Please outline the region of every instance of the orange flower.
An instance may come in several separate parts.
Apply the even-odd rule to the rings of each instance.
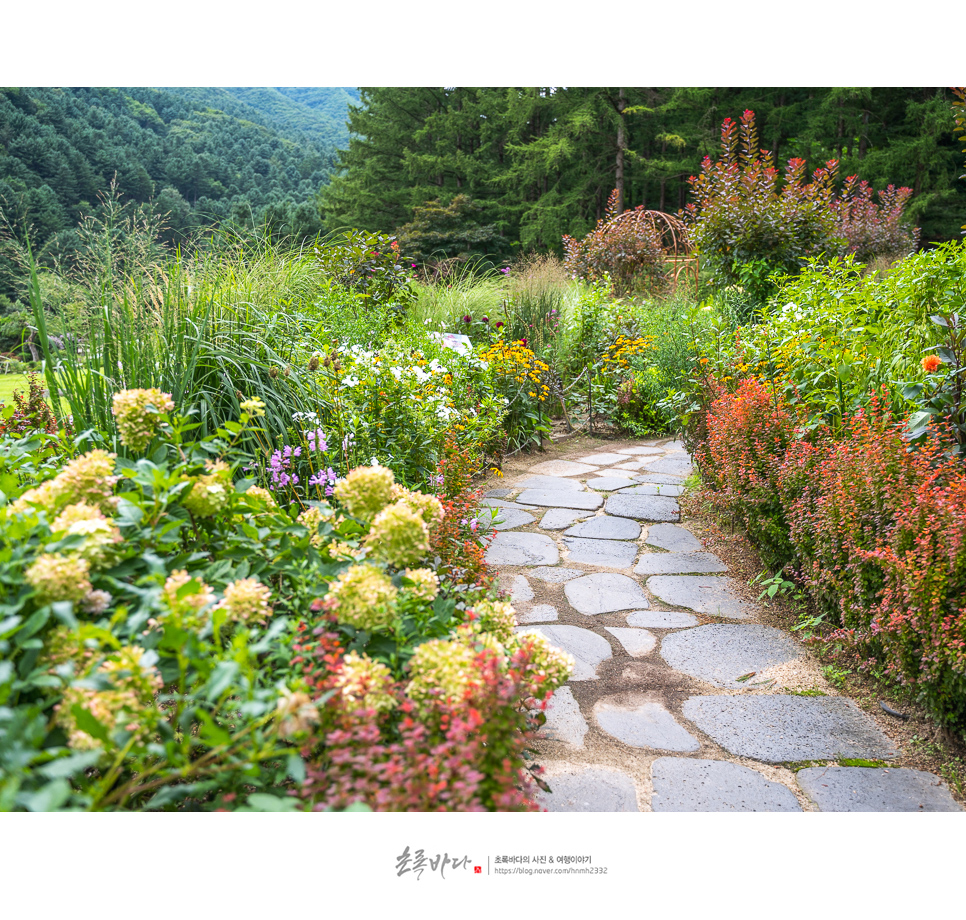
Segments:
[[[927,355],[922,359],[921,363],[924,370],[928,373],[932,373],[936,371],[942,363],[939,357],[935,355]]]

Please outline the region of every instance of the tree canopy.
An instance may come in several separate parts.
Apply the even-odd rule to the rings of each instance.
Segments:
[[[578,237],[588,233],[602,216],[611,190],[618,188],[621,208],[639,206],[674,213],[687,204],[688,178],[700,172],[703,157],[716,155],[719,126],[725,117],[737,118],[746,108],[755,110],[762,143],[780,163],[799,156],[812,168],[836,157],[842,182],[855,173],[878,191],[890,184],[909,186],[915,192],[907,212],[921,229],[923,243],[955,238],[966,206],[966,185],[959,176],[959,151],[953,132],[952,92],[942,88],[679,88],[544,87],[518,88],[396,87],[361,89],[359,103],[349,108],[350,143],[339,153],[338,172],[321,195],[325,223],[385,232],[425,222],[426,209],[446,209],[459,196],[463,212],[471,202],[479,224],[496,228],[502,248],[560,249],[563,235]]]

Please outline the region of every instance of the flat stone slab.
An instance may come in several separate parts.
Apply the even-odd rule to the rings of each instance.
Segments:
[[[685,456],[680,458],[664,457],[658,458],[647,464],[647,469],[654,472],[687,477],[692,472],[693,468],[691,461]]]
[[[802,810],[795,796],[787,787],[767,779],[755,770],[725,761],[669,757],[662,757],[653,762],[651,807],[654,812],[793,812]]]
[[[570,653],[575,658],[575,667],[570,681],[597,680],[596,668],[603,661],[612,657],[612,650],[609,642],[601,636],[587,629],[565,625],[515,627],[515,632],[542,634],[554,645]]]
[[[557,584],[569,581],[586,574],[583,570],[572,569],[561,567],[547,567],[541,566],[533,570],[530,575],[550,584]]]
[[[635,580],[625,575],[614,573],[593,573],[566,583],[564,591],[569,601],[579,613],[590,616],[630,609],[644,609],[650,606],[644,591]]]
[[[539,463],[530,468],[530,473],[558,477],[563,477],[581,475],[597,471],[597,467],[586,464],[563,460],[552,460]]]
[[[796,659],[802,654],[801,646],[781,630],[763,625],[745,625],[713,624],[670,634],[662,642],[661,655],[672,668],[722,688],[735,689],[752,689],[750,678],[739,683],[736,678]]]
[[[566,561],[599,566],[624,569],[632,565],[639,551],[638,543],[610,540],[585,539],[574,537],[564,537],[563,542],[568,552]]]
[[[676,629],[696,626],[699,620],[690,614],[677,611],[645,610],[627,614],[626,621],[630,626],[666,629]]]
[[[607,466],[625,461],[627,457],[620,453],[604,452],[597,454],[577,458],[577,462],[591,464],[597,466]]]
[[[636,574],[648,575],[675,574],[697,574],[722,573],[727,571],[727,566],[713,554],[707,552],[646,553],[642,556],[634,570]]]
[[[813,767],[798,771],[796,779],[807,796],[824,812],[962,812],[961,808],[936,774],[905,768]]]
[[[700,742],[680,725],[665,707],[638,694],[627,693],[601,699],[595,705],[593,711],[594,718],[603,731],[632,747],[671,751],[690,752],[699,750]]]
[[[541,475],[529,476],[529,477],[516,485],[516,488],[531,489],[543,489],[573,491],[585,491],[583,485],[578,481],[557,476]]]
[[[634,486],[636,481],[631,479],[617,476],[604,476],[586,480],[588,488],[598,491],[612,492]]]
[[[664,450],[660,447],[654,446],[638,446],[634,447],[622,448],[615,450],[615,453],[623,455],[625,454],[633,456],[644,455],[662,454]]]
[[[649,482],[644,482],[633,486],[623,490],[621,494],[626,495],[662,495],[670,497],[677,497],[684,493],[684,486]]]
[[[563,530],[571,526],[577,522],[587,517],[588,512],[570,509],[552,508],[545,513],[539,525],[542,529],[549,530]]]
[[[534,593],[527,579],[522,575],[517,575],[512,577],[507,588],[510,593],[510,598],[512,603],[526,603],[534,598]],[[500,579],[502,588],[506,576]]]
[[[684,702],[683,715],[730,753],[770,763],[849,757],[869,759],[886,759],[896,756],[895,746],[853,702],[839,697],[805,697],[784,695],[725,696],[694,696]]]
[[[555,621],[558,620],[559,616],[557,608],[551,605],[545,604],[534,605],[524,612],[517,611],[517,619],[519,623],[524,624]]]
[[[649,653],[655,647],[657,640],[655,636],[646,629],[621,627],[604,627],[607,631],[617,638],[624,650],[633,657],[641,657]]]
[[[541,791],[535,798],[538,804],[550,812],[639,812],[634,781],[626,773],[602,767],[557,763],[545,764],[546,772],[543,777],[551,789],[550,793]]]
[[[686,553],[701,551],[705,548],[700,540],[689,531],[682,527],[673,524],[659,523],[650,527],[645,541],[646,544],[670,551]]]
[[[562,490],[527,489],[517,499],[520,504],[556,508],[563,508],[583,510],[595,510],[600,507],[603,502],[603,497],[598,494],[583,492],[574,492]]]
[[[536,520],[534,516],[525,511],[512,508],[497,508],[497,514],[494,519],[491,512],[485,508],[481,508],[477,515],[477,519],[483,524],[489,526],[498,531],[508,530],[532,523]]]
[[[604,509],[608,514],[635,519],[640,521],[675,522],[680,519],[680,509],[676,500],[670,497],[645,495],[628,495],[624,493],[619,493],[608,498]]]
[[[628,460],[625,462],[621,463],[609,468],[608,472],[616,473],[617,470],[626,471],[636,471],[641,469],[646,463],[646,461],[641,459],[633,460]]]
[[[499,488],[490,490],[485,493],[485,498],[500,499],[504,499],[511,494],[513,490],[510,488]]]
[[[538,736],[546,740],[559,741],[578,749],[583,748],[584,737],[589,729],[588,725],[570,688],[565,686],[555,691],[545,711],[547,720],[538,732]]]
[[[488,498],[481,502],[481,507],[486,507],[500,509],[512,509],[526,511],[532,510],[515,502],[502,499],[492,499]]]
[[[686,608],[709,615],[733,618],[747,618],[751,612],[750,606],[735,595],[731,589],[732,579],[723,576],[705,575],[658,575],[649,577],[646,583],[649,590],[667,604]]]
[[[559,553],[556,545],[548,535],[522,532],[501,532],[496,535],[486,552],[485,557],[487,563],[497,566],[505,565],[522,566],[555,565],[559,560]]]
[[[617,540],[637,540],[641,533],[641,525],[631,519],[602,515],[598,515],[566,530],[564,536],[592,539]]]
[[[642,482],[670,484],[674,484],[681,485],[686,477],[659,473],[653,473],[646,469],[642,469],[636,478]]]

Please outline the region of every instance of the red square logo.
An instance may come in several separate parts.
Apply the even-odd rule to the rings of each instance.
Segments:
[[[474,873],[477,874],[481,874],[482,872],[482,867],[480,866],[474,866]]]

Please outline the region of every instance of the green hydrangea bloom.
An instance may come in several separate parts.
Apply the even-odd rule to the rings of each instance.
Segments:
[[[423,518],[410,507],[402,502],[398,502],[383,509],[373,521],[365,543],[372,557],[395,567],[402,567],[423,560],[429,553],[429,531]]]

